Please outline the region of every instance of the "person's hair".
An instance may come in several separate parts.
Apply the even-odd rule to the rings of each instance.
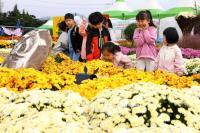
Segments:
[[[103,19],[103,25],[106,25],[108,22],[107,18],[105,16]]]
[[[102,47],[102,52],[106,50],[111,53],[114,54],[121,51],[120,47],[116,45],[112,42],[109,42],[105,43]]]
[[[165,29],[163,33],[163,34],[166,39],[167,43],[172,44],[174,44],[178,42],[179,40],[179,36],[177,31],[174,27],[170,27],[166,29]]]
[[[65,18],[64,16],[65,20],[68,19],[73,19],[74,21],[74,15],[70,13],[66,13],[68,14],[65,14]]]
[[[108,24],[108,28],[113,28],[113,26],[111,20],[106,18],[105,16],[103,20],[103,25],[104,25]]]
[[[200,35],[200,23],[196,23],[194,27],[194,34],[196,35]]]
[[[146,20],[150,21],[149,26],[153,26],[156,27],[156,25],[154,24],[152,15],[150,11],[148,10],[144,10],[146,11],[141,11],[137,14],[136,19],[137,21],[142,20]]]
[[[89,22],[93,25],[96,25],[103,22],[104,18],[102,14],[99,12],[95,12],[90,14],[88,20],[89,18]]]
[[[67,27],[66,23],[64,22],[66,21],[63,21],[58,24],[60,30],[65,31],[66,31]]]
[[[110,19],[108,19],[108,24],[109,28],[113,28],[113,27],[112,23]]]

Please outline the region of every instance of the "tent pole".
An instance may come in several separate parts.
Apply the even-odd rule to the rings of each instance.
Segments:
[[[197,9],[196,0],[195,1],[194,5],[195,3],[194,7],[195,5],[195,11],[197,16]]]
[[[159,24],[158,27],[158,31],[157,38],[159,38],[160,29],[160,25],[161,19],[160,18],[160,14],[158,14],[159,23],[157,24]]]

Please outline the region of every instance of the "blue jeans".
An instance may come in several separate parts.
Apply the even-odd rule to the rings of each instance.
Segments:
[[[71,59],[71,60],[75,61],[79,60],[80,54],[81,53],[77,53],[73,51],[75,50],[71,49],[69,51],[69,56]]]

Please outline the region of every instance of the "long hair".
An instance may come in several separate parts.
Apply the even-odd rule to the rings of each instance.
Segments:
[[[137,14],[136,19],[137,20],[146,20],[150,21],[149,23],[149,27],[150,26],[156,27],[156,25],[154,24],[152,15],[150,11],[148,10],[144,10],[146,11],[141,11]]]
[[[120,47],[116,45],[112,42],[108,42],[104,44],[102,48],[102,52],[105,50],[109,50],[107,51],[111,53],[114,54],[121,51]]]

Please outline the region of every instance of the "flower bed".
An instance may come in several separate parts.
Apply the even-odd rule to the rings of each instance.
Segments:
[[[108,89],[101,92],[89,102],[89,101],[78,94],[71,91],[66,91],[58,92],[47,90],[37,90],[25,91],[22,93],[16,93],[6,90],[5,88],[0,90],[0,132],[5,132],[9,133],[16,132],[68,132],[73,133],[82,132],[93,133],[114,132],[118,133],[124,131],[129,132],[134,131],[135,133],[145,131],[159,132],[163,131],[167,132],[198,132],[200,129],[200,111],[199,107],[200,101],[199,97],[200,91],[200,87],[194,86],[188,89],[180,90],[161,85],[157,85],[150,83],[138,83],[135,84],[114,89]]]
[[[99,60],[86,63],[74,62],[68,58],[62,55],[59,56],[63,56],[58,58],[49,57],[45,63],[41,71],[37,71],[33,69],[17,69],[19,70],[4,68],[0,68],[0,77],[1,81],[0,83],[0,87],[5,87],[16,92],[26,90],[31,90],[37,88],[43,89],[58,90],[72,90],[80,93],[80,95],[91,99],[95,96],[101,91],[107,88],[107,87],[115,89],[114,88],[134,83],[141,82],[152,82],[158,84],[162,84],[174,87],[179,89],[187,87],[191,87],[193,85],[200,85],[197,78],[189,77],[180,77],[174,74],[159,71],[147,73],[142,71],[138,71],[134,69],[130,69],[124,70],[113,66],[113,64],[111,63],[100,61]],[[98,79],[90,80],[83,81],[80,85],[75,84],[75,75],[83,72],[84,66],[87,66],[89,70],[89,73],[93,73],[95,69],[99,68],[99,72],[97,74],[99,78]]]
[[[189,48],[184,48],[186,49],[182,48],[181,49],[183,57],[189,59],[196,58],[200,58],[200,50],[196,50]]]
[[[186,49],[182,48],[181,49],[183,57],[189,59],[196,58],[200,58],[200,50],[197,50],[189,48],[184,48]],[[120,46],[122,53],[126,55],[130,53],[134,53],[132,54],[136,53],[136,48],[131,48]],[[157,48],[157,52],[159,52],[159,48]]]
[[[90,133],[97,132],[141,132],[146,131],[159,132],[163,131],[170,132],[198,132],[200,129],[200,109],[198,105],[200,104],[200,74],[184,77],[180,77],[174,74],[160,71],[152,72],[145,72],[132,69],[123,70],[114,66],[110,63],[97,60],[85,63],[71,61],[70,59],[62,54],[55,57],[52,56],[47,59],[40,71],[32,69],[12,69],[0,67],[0,88],[5,88],[0,90],[0,132],[50,132],[71,132],[69,133],[84,132]],[[86,65],[90,74],[99,67],[99,72],[97,73],[98,79],[84,81],[79,85],[75,84],[75,75],[83,72]],[[195,59],[186,59],[188,71],[192,73],[199,73],[198,69],[199,58]],[[130,58],[136,58],[133,54]]]

